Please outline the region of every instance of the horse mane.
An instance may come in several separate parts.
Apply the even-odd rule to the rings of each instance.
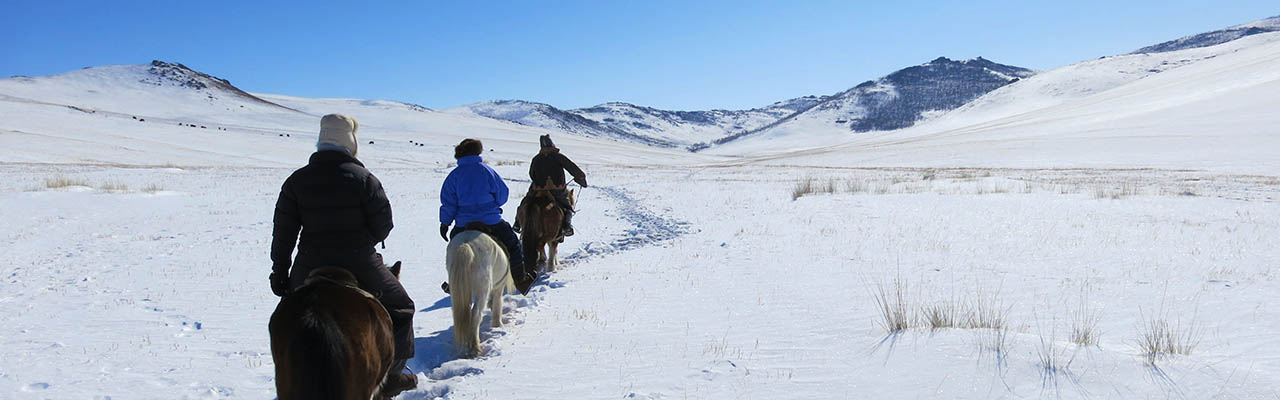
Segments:
[[[324,289],[331,289],[336,286],[322,283],[311,285],[304,293],[294,293],[303,304],[303,311],[300,317],[299,330],[296,334],[294,341],[296,348],[313,350],[291,352],[293,366],[311,370],[308,376],[323,377],[316,382],[297,382],[295,389],[301,398],[316,399],[341,399],[346,391],[347,375],[345,368],[342,368],[348,357],[344,344],[346,340],[345,336],[330,311],[317,309],[316,304],[320,302],[324,296]]]

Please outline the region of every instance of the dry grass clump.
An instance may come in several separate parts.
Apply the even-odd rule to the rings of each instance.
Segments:
[[[1039,361],[1040,371],[1042,379],[1047,382],[1053,380],[1059,374],[1070,374],[1070,368],[1073,363],[1078,350],[1072,351],[1068,355],[1068,349],[1061,348],[1056,345],[1056,331],[1054,331],[1046,338],[1042,331],[1039,337],[1039,343],[1036,354]]]
[[[1005,307],[997,292],[987,293],[983,289],[979,288],[974,298],[971,310],[968,310],[971,314],[967,322],[964,327],[969,328],[1002,329],[1007,328],[1007,321],[1010,307]]]
[[[795,200],[805,195],[825,193],[828,194],[836,193],[838,185],[834,179],[827,180],[826,182],[821,182],[814,178],[806,178],[797,183],[794,187],[792,193],[792,199]]]
[[[1100,333],[1098,327],[1100,317],[1097,311],[1089,302],[1089,296],[1091,289],[1087,284],[1081,289],[1081,296],[1078,305],[1072,310],[1069,313],[1071,329],[1070,338],[1071,342],[1081,346],[1096,345],[1098,344]]]
[[[1141,189],[1138,185],[1130,183],[1123,183],[1118,186],[1094,186],[1094,197],[1098,199],[1103,199],[1107,198],[1114,199],[1121,199],[1142,194]]]
[[[922,308],[922,319],[926,326],[933,330],[959,327],[963,321],[967,318],[962,305],[954,299],[949,299],[942,301],[933,303]]]
[[[99,186],[99,189],[106,191],[128,191],[128,186],[124,184],[120,183],[109,182],[103,184]]]
[[[1201,342],[1203,334],[1199,327],[1193,322],[1183,326],[1180,320],[1175,320],[1171,323],[1165,315],[1148,317],[1144,316],[1137,341],[1137,345],[1147,364],[1154,365],[1156,361],[1165,356],[1174,355],[1190,355]]]
[[[153,183],[148,185],[141,190],[144,192],[153,194],[155,193],[164,190],[163,187]]]
[[[54,178],[45,179],[45,188],[54,189],[78,186],[83,186],[87,187],[89,186],[88,182],[83,180],[64,177],[58,177]]]
[[[912,312],[914,308],[910,305],[907,293],[907,284],[899,277],[895,277],[890,286],[882,282],[877,283],[873,294],[880,316],[879,322],[888,334],[895,334],[913,327],[916,319]]]
[[[909,290],[909,284],[899,277],[895,277],[891,282],[879,282],[871,289],[879,316],[878,323],[890,334],[914,327],[926,327],[932,330],[948,328],[971,329],[986,329],[1000,331],[1008,331],[1008,317],[1011,307],[1006,307],[997,292],[988,292],[979,287],[969,299],[952,298],[920,306]]]

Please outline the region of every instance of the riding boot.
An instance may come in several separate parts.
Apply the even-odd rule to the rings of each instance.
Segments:
[[[517,290],[523,295],[527,295],[533,284],[536,280],[536,276],[530,271],[526,271],[523,265],[512,263],[511,268],[512,278]]]
[[[564,217],[562,223],[562,236],[566,237],[574,235],[574,230],[571,223],[572,218],[575,213],[572,209],[566,209],[564,212]]]
[[[405,371],[405,366],[408,360],[406,359],[401,359],[394,362],[386,377],[385,381],[382,387],[381,394],[387,398],[391,398],[404,391],[416,388],[418,383],[418,379],[416,375]]]

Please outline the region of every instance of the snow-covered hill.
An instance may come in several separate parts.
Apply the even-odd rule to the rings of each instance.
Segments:
[[[855,132],[896,129],[911,126],[927,114],[950,110],[993,89],[1033,74],[1031,70],[994,63],[979,57],[973,60],[957,61],[941,58],[919,66],[910,67],[873,81],[869,81],[835,95],[800,97],[749,110],[670,111],[624,103],[608,103],[582,109],[562,110],[546,104],[512,100],[494,101],[472,104],[448,111],[474,114],[530,126],[559,130],[585,136],[604,137],[664,147],[680,147],[695,151],[744,138],[760,132],[786,126],[791,120],[818,121],[835,126],[844,126]]]
[[[515,100],[489,101],[446,110],[450,112],[474,114],[524,125],[558,130],[591,137],[601,137],[646,144],[650,146],[701,149],[709,143],[735,133],[755,130],[776,122],[785,117],[808,108],[824,99],[815,95],[780,102],[761,108],[746,110],[670,111],[624,103],[608,103],[582,109],[562,110],[547,104]]]
[[[1035,74],[1032,70],[995,63],[980,57],[970,60],[952,60],[941,57],[928,63],[903,69],[882,78],[865,82],[839,94],[825,97],[815,105],[760,129],[734,135],[718,140],[715,144],[724,144],[765,132],[775,135],[787,135],[793,132],[840,129],[855,132],[884,131],[900,129],[912,126],[921,120],[956,108],[986,93]]]
[[[1168,52],[1107,57],[1047,71],[999,89],[957,109],[912,128],[842,139],[840,131],[813,125],[806,131],[771,131],[751,141],[714,149],[719,154],[756,153],[769,162],[853,165],[943,166],[976,165],[999,167],[1141,166],[1146,167],[1211,169],[1272,174],[1280,170],[1280,164],[1269,149],[1280,148],[1280,82],[1280,32],[1254,35],[1219,45]]]
[[[513,162],[525,160],[537,151],[537,135],[561,132],[512,124],[478,116],[436,112],[417,105],[383,100],[315,99],[265,94],[250,94],[223,80],[176,63],[155,61],[150,64],[94,67],[46,77],[19,77],[0,79],[0,114],[20,117],[0,120],[0,145],[10,149],[0,154],[0,162],[125,164],[130,165],[296,165],[313,147],[320,115],[339,111],[355,117],[361,124],[360,134],[363,155],[395,164],[422,165],[447,164],[451,159],[424,158],[425,151],[444,153],[464,137],[482,138],[495,157]],[[583,163],[604,160],[642,160],[647,156],[670,151],[643,145],[569,135],[557,139],[567,145],[588,144],[595,151],[577,156]]]
[[[1197,34],[1141,48],[1130,54],[1157,53],[1204,47],[1216,45],[1239,39],[1243,37],[1270,32],[1280,31],[1280,16],[1269,18],[1220,30]]]

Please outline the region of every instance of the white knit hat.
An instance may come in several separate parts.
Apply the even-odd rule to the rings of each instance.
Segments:
[[[321,126],[317,147],[320,148],[336,146],[346,150],[351,156],[356,157],[358,149],[356,139],[356,132],[358,129],[358,124],[355,119],[341,114],[329,114],[322,117]]]

